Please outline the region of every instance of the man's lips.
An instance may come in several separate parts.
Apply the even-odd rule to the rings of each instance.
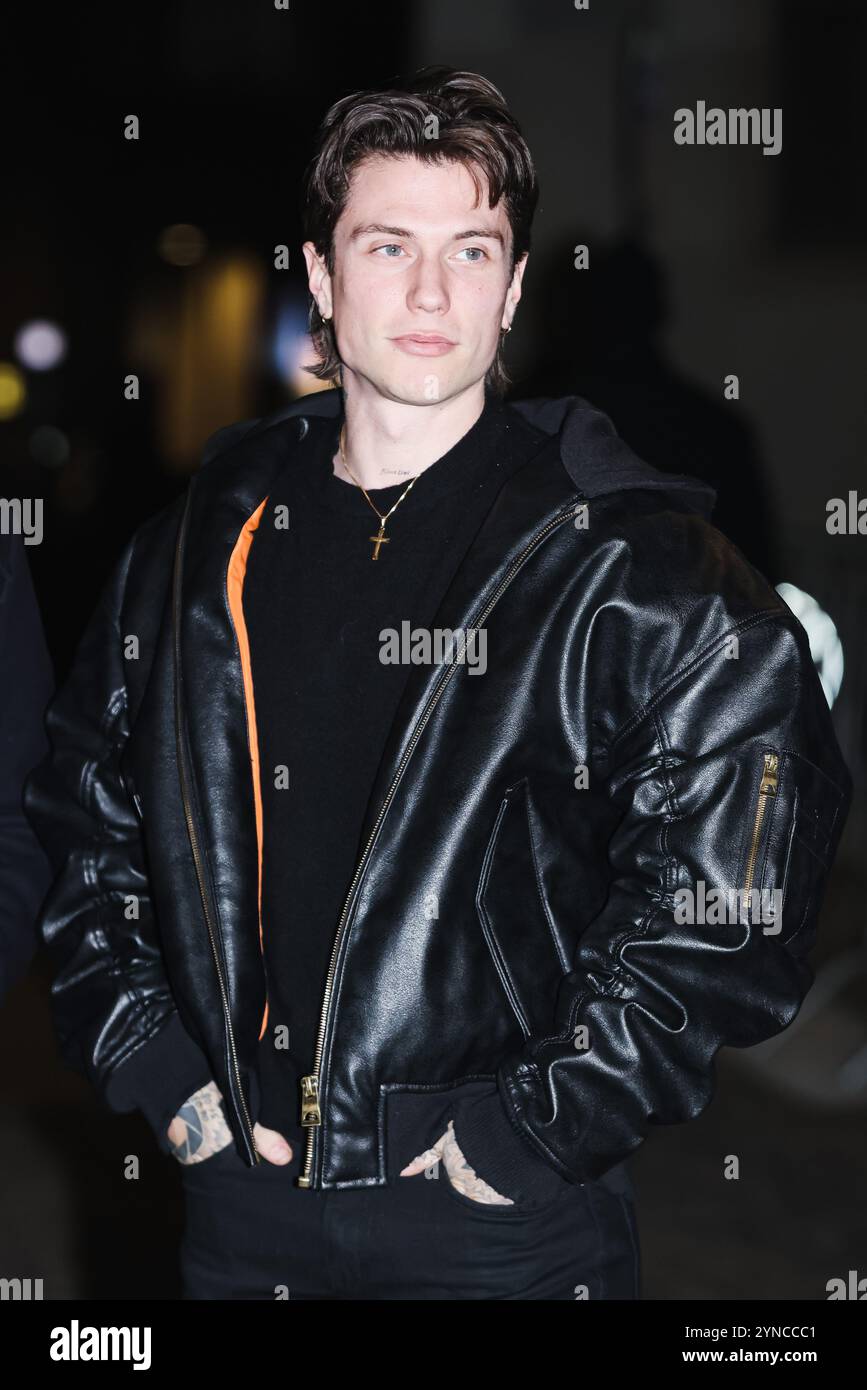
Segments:
[[[391,340],[402,350],[418,355],[440,355],[450,350],[457,344],[443,335],[435,334],[413,333],[399,336]]]

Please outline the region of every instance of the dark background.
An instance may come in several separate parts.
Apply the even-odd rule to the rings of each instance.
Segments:
[[[186,486],[207,435],[225,423],[266,413],[291,399],[301,379],[281,355],[306,312],[298,188],[317,124],[331,100],[434,61],[485,72],[504,92],[537,158],[542,194],[522,303],[507,347],[514,396],[584,394],[608,411],[629,443],[658,467],[706,476],[720,491],[716,522],[772,582],[795,585],[832,617],[845,658],[843,684],[832,708],[839,739],[856,781],[856,798],[826,901],[813,964],[820,978],[795,1024],[763,1047],[719,1054],[717,1097],[695,1123],[655,1131],[634,1157],[647,1298],[824,1298],[828,1279],[867,1269],[867,1213],[859,1196],[867,1151],[867,964],[864,899],[867,536],[828,536],[825,502],[867,486],[863,332],[867,294],[864,74],[867,12],[860,0],[640,0],[594,1],[586,14],[562,0],[421,0],[365,6],[186,1],[145,7],[36,9],[9,41],[4,182],[10,193],[0,295],[0,364],[15,363],[15,333],[32,318],[52,319],[68,335],[68,356],[50,372],[23,369],[23,408],[0,422],[0,493],[45,499],[45,538],[27,553],[59,682],[100,589],[133,529]],[[142,1120],[103,1112],[85,1083],[56,1060],[41,959],[0,1010],[0,1274],[45,1278],[45,1297],[177,1297],[174,1251],[182,1217],[175,1160],[160,1157]],[[676,147],[672,134],[675,109],[707,105],[782,107],[783,152],[771,158],[755,147]],[[207,248],[195,265],[169,264],[159,251],[161,233],[180,222],[201,229]],[[123,1180],[122,1157],[141,1155],[142,1181]],[[573,270],[575,245],[590,247],[591,271]],[[274,246],[289,246],[289,269],[273,269]],[[124,118],[139,116],[140,139],[123,139]],[[737,373],[741,398],[725,400],[723,380]],[[124,399],[127,374],[139,376],[140,399]],[[739,1180],[723,1178],[727,1156],[740,1157]]]

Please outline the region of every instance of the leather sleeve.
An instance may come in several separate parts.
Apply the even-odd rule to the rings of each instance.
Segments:
[[[549,1034],[532,1036],[498,1068],[498,1090],[509,1117],[554,1169],[579,1181],[596,1180],[640,1145],[651,1125],[680,1123],[698,1115],[713,1097],[715,1055],[721,1046],[747,1047],[769,1038],[792,1022],[814,978],[805,956],[814,943],[822,895],[851,801],[852,780],[840,753],[804,629],[784,605],[740,619],[720,634],[716,599],[695,601],[706,639],[698,650],[676,638],[669,675],[621,720],[595,770],[619,817],[608,845],[610,887],[605,904],[581,934],[570,971],[563,977]],[[709,890],[736,891],[749,881],[764,900],[738,921],[739,907],[707,905]],[[763,778],[766,754],[778,758],[775,782]],[[782,895],[782,914],[769,920],[775,891]]]
[[[121,759],[130,732],[121,616],[125,584],[135,545],[132,537],[104,589],[77,648],[70,675],[48,706],[45,722],[51,751],[25,781],[24,809],[51,862],[54,877],[37,922],[52,965],[52,1015],[62,1057],[95,1085],[105,1103],[118,1112],[142,1107],[164,1146],[161,1129],[167,1108],[176,1107],[211,1077],[206,1057],[180,1023],[165,974],[147,876],[140,822],[122,774]]]
[[[0,1001],[26,972],[38,944],[34,924],[50,878],[50,865],[24,814],[21,797],[26,773],[45,755],[47,744],[43,724],[43,711],[54,690],[54,675],[31,578],[25,545],[19,535],[0,535]]]

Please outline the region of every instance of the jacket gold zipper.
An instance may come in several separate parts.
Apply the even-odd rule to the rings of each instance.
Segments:
[[[777,795],[779,755],[766,752],[764,756],[763,769],[760,782],[759,793],[747,862],[744,885],[742,891],[744,900],[748,900],[752,886],[762,826],[769,798]]]
[[[219,957],[206,888],[197,833],[188,799],[186,767],[181,730],[180,695],[179,677],[180,671],[180,641],[179,604],[181,569],[180,556],[192,491],[192,484],[189,490],[181,524],[179,528],[175,554],[175,575],[173,591],[173,615],[175,639],[175,719],[176,745],[182,802],[193,855],[199,889],[220,991],[225,1022],[240,1105],[252,1155],[257,1165],[261,1162],[255,1142],[252,1126],[244,1097],[228,1002],[228,996]]]
[[[301,1094],[300,1124],[306,1129],[304,1167],[296,1182],[300,1188],[311,1188],[316,1129],[321,1128],[320,1089],[322,1056],[333,989],[335,968],[349,907],[372,846],[404,770],[433,711],[455,670],[457,661],[447,667],[418,720],[382,804],[353,876],[340,916],[327,973],[312,1072],[300,1078]],[[471,627],[481,627],[527,557],[546,535],[574,515],[574,500],[568,510],[558,515],[536,534],[517,558],[491,598],[480,617]]]

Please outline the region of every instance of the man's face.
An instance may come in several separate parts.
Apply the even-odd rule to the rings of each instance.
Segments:
[[[323,313],[332,315],[346,384],[351,373],[390,400],[421,405],[446,400],[482,380],[496,353],[502,327],[509,325],[518,301],[526,255],[510,275],[511,231],[503,202],[489,210],[484,175],[479,174],[484,192],[477,207],[475,185],[465,166],[452,162],[433,164],[411,157],[373,157],[355,169],[348,199],[334,232],[334,274],[330,277],[310,242],[304,244],[310,287]]]

